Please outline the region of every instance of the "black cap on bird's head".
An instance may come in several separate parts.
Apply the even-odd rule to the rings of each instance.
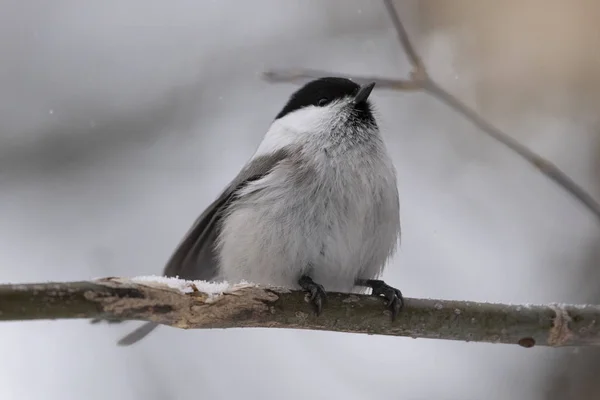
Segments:
[[[368,99],[376,83],[374,82],[361,86],[349,79],[336,77],[326,77],[311,81],[292,94],[288,102],[275,118],[278,119],[302,108],[311,106],[320,107],[325,107],[337,100],[348,99],[353,99],[348,103],[356,110],[355,116],[366,122],[374,122],[374,118],[372,112],[372,106]]]

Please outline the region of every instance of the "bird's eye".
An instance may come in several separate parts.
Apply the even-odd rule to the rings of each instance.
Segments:
[[[320,106],[325,106],[329,101],[329,99],[327,98],[322,98],[318,100],[317,105]]]

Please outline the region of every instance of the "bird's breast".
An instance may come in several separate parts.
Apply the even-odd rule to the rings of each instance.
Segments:
[[[231,278],[241,278],[259,283],[296,287],[298,277],[309,270],[315,280],[330,290],[351,290],[354,281],[364,270],[365,266],[373,265],[371,276],[376,275],[391,245],[394,233],[386,231],[385,245],[380,249],[377,245],[383,232],[380,228],[386,224],[382,219],[386,214],[381,212],[382,199],[389,198],[388,203],[393,205],[395,182],[393,171],[383,168],[370,158],[332,157],[322,154],[318,157],[306,158],[294,157],[283,162],[250,193],[242,199],[225,221],[221,237],[222,247],[221,255],[222,269],[225,276]],[[394,187],[389,185],[393,177]]]

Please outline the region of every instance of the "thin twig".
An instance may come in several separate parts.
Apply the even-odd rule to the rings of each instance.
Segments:
[[[384,4],[393,24],[398,36],[398,38],[404,50],[408,57],[410,62],[415,70],[414,72],[421,78],[426,77],[426,69],[420,57],[413,46],[406,30],[399,17],[392,0],[384,0]],[[413,79],[415,79],[415,75],[413,73]]]
[[[600,204],[580,186],[556,166],[542,157],[538,155],[511,137],[489,123],[473,110],[454,96],[449,93],[429,78],[425,85],[424,89],[438,99],[465,117],[481,130],[516,153],[532,165],[543,174],[564,188],[582,203],[593,213],[600,219]]]
[[[330,76],[342,77],[352,80],[358,84],[362,85],[368,83],[375,82],[378,89],[403,90],[418,90],[422,89],[419,84],[412,80],[389,79],[380,77],[356,76],[337,73],[331,73],[323,70],[309,69],[272,69],[263,74],[264,79],[271,82],[282,82],[305,83],[310,80]]]
[[[141,320],[186,329],[232,328],[277,328],[302,329],[480,342],[514,344],[526,347],[539,346],[600,346],[600,306],[554,305],[512,305],[429,299],[405,299],[405,308],[393,323],[383,298],[369,295],[329,293],[327,305],[320,316],[315,316],[303,292],[244,284],[225,287],[205,282],[197,282],[159,278],[155,280],[146,278],[107,278],[91,281],[9,285],[0,285],[0,321],[88,318],[96,318],[115,321],[124,320]]]
[[[404,51],[414,69],[409,80],[400,80],[378,77],[370,77],[349,75],[326,71],[307,69],[281,70],[269,71],[265,73],[266,79],[272,82],[303,82],[307,80],[327,76],[342,76],[361,84],[374,81],[377,88],[383,88],[393,90],[423,90],[437,98],[470,121],[482,131],[504,145],[531,164],[544,175],[556,183],[578,200],[600,220],[600,203],[554,164],[540,156],[488,122],[475,111],[441,87],[430,78],[424,64],[416,51],[396,10],[392,0],[383,0]]]

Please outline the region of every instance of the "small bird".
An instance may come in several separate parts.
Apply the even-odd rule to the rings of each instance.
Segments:
[[[346,78],[326,77],[309,82],[293,94],[272,123],[256,152],[215,201],[205,209],[181,241],[164,268],[164,275],[191,280],[238,282],[244,280],[249,282],[304,290],[319,316],[326,301],[326,291],[359,292],[371,287],[373,295],[385,297],[394,319],[404,304],[401,291],[378,279],[388,260],[398,250],[400,235],[399,199],[395,169],[381,136],[369,97],[376,83],[361,86]],[[149,334],[158,324],[149,321],[119,341],[119,345],[131,345]]]

